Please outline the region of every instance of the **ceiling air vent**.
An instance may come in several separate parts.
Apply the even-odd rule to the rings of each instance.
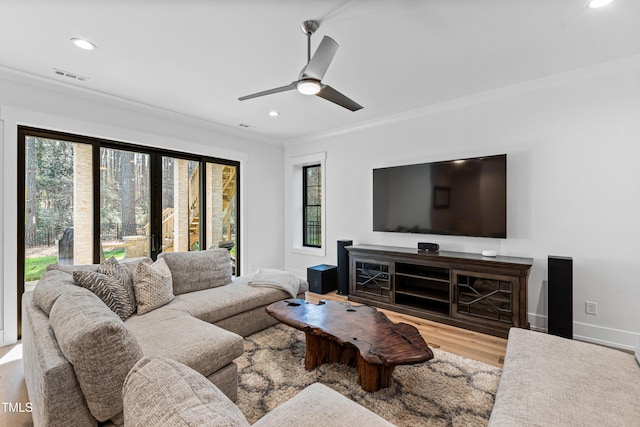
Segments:
[[[77,74],[62,70],[55,68],[54,67],[54,72],[56,75],[66,77],[74,80],[83,81],[89,80],[89,78],[87,77],[81,76]]]

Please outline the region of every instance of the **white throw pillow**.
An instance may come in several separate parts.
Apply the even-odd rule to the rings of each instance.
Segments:
[[[137,306],[137,313],[141,315],[167,304],[174,299],[172,280],[171,272],[164,259],[159,259],[154,263],[150,265],[142,263],[138,264],[134,273],[134,287]]]

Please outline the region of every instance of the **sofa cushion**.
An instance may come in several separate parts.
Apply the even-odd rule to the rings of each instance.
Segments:
[[[232,281],[230,253],[225,249],[212,249],[214,250],[183,252],[164,252],[159,255],[157,259],[164,259],[169,267],[173,277],[173,291],[175,295],[226,285]]]
[[[230,284],[220,287],[177,295],[175,300],[171,303],[171,307],[185,311],[197,318],[210,323],[214,323],[232,316],[288,298],[289,294],[282,290],[269,287],[255,287],[248,284],[252,276],[243,276],[237,278]]]
[[[34,292],[26,292],[22,298],[22,358],[25,382],[28,393],[28,399],[32,406],[31,414],[34,426],[67,427],[72,419],[77,426],[96,426],[97,422],[90,412],[87,406],[72,365],[65,357],[58,344],[47,315],[35,304],[33,296]],[[71,285],[75,288],[90,294],[87,290]]]
[[[141,315],[149,312],[170,302],[174,298],[172,282],[172,274],[167,265],[164,259],[158,259],[155,263],[148,265],[144,263],[139,263],[134,273],[134,279],[133,281],[138,314]]]
[[[125,323],[129,329],[135,336],[145,355],[150,356],[168,357],[183,363],[207,377],[230,363],[244,352],[243,339],[238,335],[197,319],[183,311],[172,309],[171,304],[153,311],[144,315],[132,315]]]
[[[314,383],[303,390],[292,398],[270,412],[253,424],[254,427],[279,426],[313,427],[320,426],[375,426],[392,427],[393,425],[381,417],[330,388],[320,383]]]
[[[72,365],[90,411],[97,420],[105,421],[119,414],[122,410],[122,387],[126,376],[130,369],[143,355],[142,351],[135,338],[118,316],[106,307],[98,297],[90,293],[82,295],[65,293],[59,296],[53,305],[49,319],[54,333],[63,354]]]
[[[640,418],[640,406],[637,401],[640,394],[640,372],[633,355],[613,349],[519,328],[510,328],[503,370],[489,422],[490,426],[530,425],[553,426],[620,426],[637,425]]]
[[[238,408],[216,387],[208,380],[197,372],[181,363],[165,358],[153,358],[145,357],[134,366],[125,381],[123,391],[124,422],[128,427],[169,426],[187,426],[191,427],[210,426],[249,426],[247,420]]]
[[[116,278],[120,289],[123,289],[117,293],[121,296],[121,307],[124,314],[123,320],[128,317],[136,311],[136,303],[132,277],[129,274],[118,261],[115,257],[111,257],[98,266],[98,272]]]
[[[212,324],[224,319],[231,318],[241,313],[266,306],[274,302],[287,298],[288,294],[284,291],[265,287],[255,287],[249,286],[247,280],[240,282],[236,281],[226,286],[177,295],[175,300],[171,304],[172,308],[186,312],[196,318]]]
[[[71,293],[79,295],[83,295],[92,292],[76,285],[71,274],[57,270],[46,271],[39,281],[33,292],[34,303],[44,312],[49,315],[53,305],[60,295],[64,293]]]

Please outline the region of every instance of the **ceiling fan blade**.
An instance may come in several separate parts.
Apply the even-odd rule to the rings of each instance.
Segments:
[[[356,111],[363,108],[362,106],[331,87],[327,85],[323,85],[321,90],[316,95],[352,111]]]
[[[321,42],[313,56],[302,72],[302,77],[310,77],[318,80],[322,80],[338,49],[339,45],[329,36],[324,36]]]
[[[294,81],[288,85],[256,93],[237,98],[242,101],[263,96],[291,90],[296,89],[298,81]]]

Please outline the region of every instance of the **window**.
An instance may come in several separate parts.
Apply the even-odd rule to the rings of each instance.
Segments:
[[[303,246],[310,247],[322,247],[322,188],[321,165],[317,165],[303,166]]]
[[[300,156],[289,157],[287,161],[288,179],[290,186],[290,191],[285,193],[285,204],[287,208],[285,214],[285,232],[291,237],[290,244],[290,250],[294,253],[322,257],[326,256],[327,229],[326,222],[326,176],[326,152],[319,152]]]

